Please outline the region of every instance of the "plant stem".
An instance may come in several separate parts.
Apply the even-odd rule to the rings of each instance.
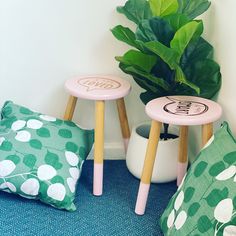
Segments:
[[[168,138],[168,132],[169,124],[164,123],[163,125],[164,127],[164,135],[163,136],[164,140],[167,140]]]

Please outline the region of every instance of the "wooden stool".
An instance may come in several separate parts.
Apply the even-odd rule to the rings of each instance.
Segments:
[[[221,106],[211,100],[190,96],[171,96],[167,97],[163,97],[152,100],[145,107],[147,115],[152,119],[152,121],[147,149],[139,188],[135,210],[136,214],[143,215],[145,211],[153,169],[162,123],[172,124],[181,126],[179,134],[180,140],[179,147],[178,160],[177,181],[177,185],[180,184],[186,172],[188,162],[187,157],[188,149],[187,145],[188,141],[188,126],[198,125],[202,125],[202,145],[204,146],[213,134],[213,122],[217,120],[221,117],[222,111]]]
[[[94,165],[93,188],[93,194],[97,196],[102,195],[103,183],[103,167],[104,145],[104,122],[105,100],[116,100],[122,134],[124,140],[125,152],[127,149],[127,147],[130,136],[130,131],[126,111],[125,105],[124,98],[130,92],[131,88],[130,84],[126,81],[114,76],[98,76],[94,75],[96,76],[79,77],[66,81],[65,87],[71,95],[69,99],[64,117],[65,120],[70,120],[72,119],[76,104],[78,98],[93,100],[95,101],[95,131],[94,154]]]

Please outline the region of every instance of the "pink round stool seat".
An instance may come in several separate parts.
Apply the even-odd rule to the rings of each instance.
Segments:
[[[73,79],[67,80],[65,84],[65,88],[67,89],[69,93],[75,97],[91,100],[113,100],[117,99],[122,98],[129,94],[131,88],[130,84],[126,81],[118,77],[114,76],[103,75],[99,76],[100,75],[91,75],[93,76],[80,77],[76,77]]]
[[[198,97],[190,96],[170,96],[166,97],[163,97],[155,99],[149,102],[146,106],[146,112],[149,117],[160,122],[169,124],[178,125],[184,125],[188,126],[197,125],[201,125],[211,123],[217,120],[221,117],[222,113],[222,109],[220,105],[213,101],[206,99]]]

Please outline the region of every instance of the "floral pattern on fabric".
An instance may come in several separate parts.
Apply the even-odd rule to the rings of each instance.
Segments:
[[[176,193],[172,198],[162,216],[160,221],[163,232],[165,235],[174,236],[181,236],[185,235],[192,236],[198,235],[211,236],[231,236],[236,235],[236,163],[236,142],[230,131],[227,123],[225,121],[220,130],[218,130],[208,143],[202,150],[188,171]]]
[[[1,112],[0,131],[0,190],[17,194],[23,197],[31,199],[40,199],[42,202],[47,203],[57,208],[74,211],[76,208],[73,202],[75,197],[76,186],[81,173],[83,163],[92,148],[94,137],[94,130],[84,130],[71,121],[65,121],[33,111],[25,107],[20,106],[10,102],[6,102]]]

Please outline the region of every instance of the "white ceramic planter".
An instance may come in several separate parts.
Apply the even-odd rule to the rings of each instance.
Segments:
[[[179,137],[174,139],[170,139],[165,141],[160,140],[158,146],[155,164],[154,165],[153,173],[151,183],[158,183],[169,182],[175,180],[177,176],[177,161],[178,151]],[[150,129],[150,123],[146,122],[134,127],[133,127],[129,144],[127,152],[126,161],[127,167],[132,174],[136,177],[140,179],[141,177],[145,156],[148,141],[148,137]],[[169,133],[173,134],[178,135],[179,131],[176,127],[170,126],[169,129]]]

